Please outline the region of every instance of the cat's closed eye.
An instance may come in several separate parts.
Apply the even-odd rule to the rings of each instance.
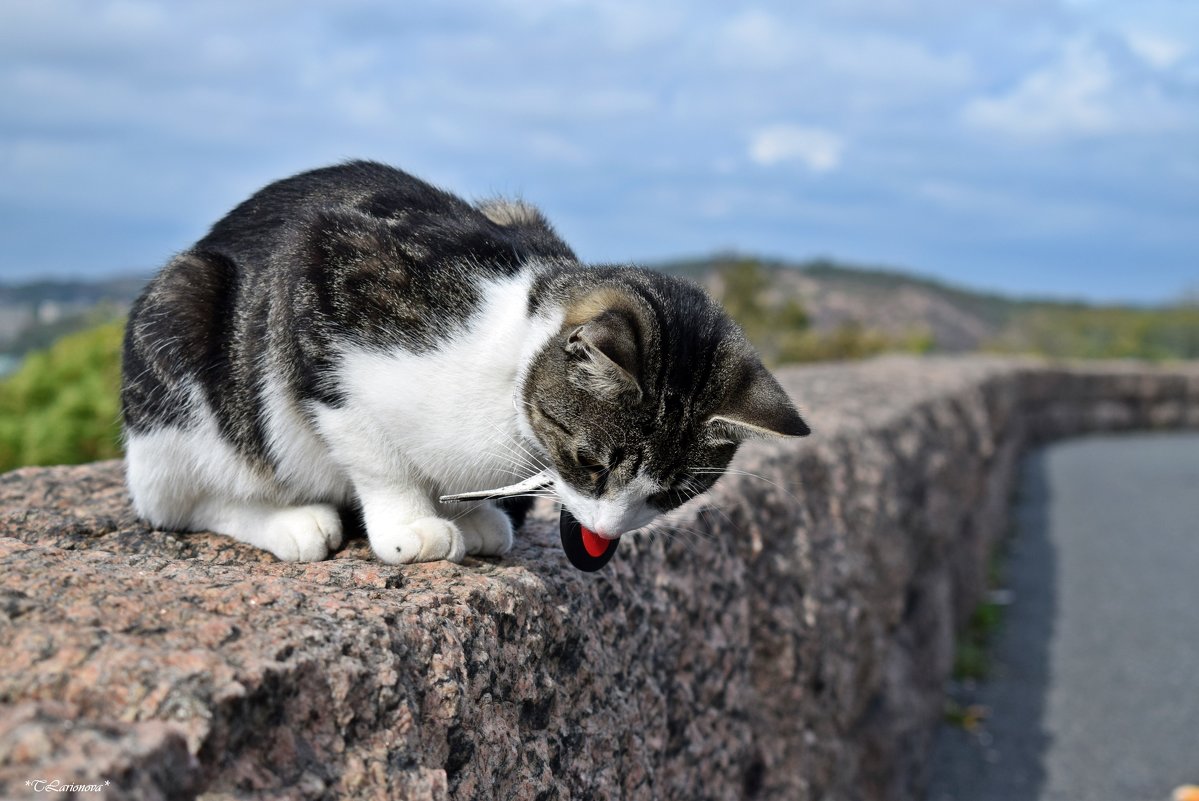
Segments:
[[[543,405],[539,404],[533,404],[532,409],[541,417],[553,426],[560,432],[568,437],[574,438],[573,432],[569,429],[556,417],[547,411]]]
[[[591,451],[583,447],[575,448],[573,456],[575,464],[588,472],[596,480],[604,473],[610,470],[610,462],[604,460],[597,456]]]

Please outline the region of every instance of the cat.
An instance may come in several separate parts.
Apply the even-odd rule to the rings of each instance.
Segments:
[[[339,508],[359,507],[371,549],[382,562],[401,563],[504,554],[513,544],[513,523],[495,503],[445,504],[438,496],[511,483],[547,469],[555,496],[583,525],[610,539],[640,527],[710,487],[744,438],[758,436],[804,436],[810,429],[723,308],[695,284],[641,267],[583,265],[537,209],[522,201],[468,202],[383,163],[357,161],[310,171],[270,184],[218,221],[200,241],[167,263],[131,307],[124,341],[122,398],[128,485],[138,516],[161,529],[214,531],[267,550],[281,560],[318,561],[340,546],[343,535]]]

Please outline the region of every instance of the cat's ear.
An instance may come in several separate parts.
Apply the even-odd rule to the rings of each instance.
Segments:
[[[744,362],[742,374],[731,395],[722,406],[708,421],[709,429],[713,437],[719,441],[738,443],[746,439],[770,437],[799,437],[808,435],[810,430],[781,386],[756,357]]]
[[[584,385],[603,396],[635,403],[640,401],[642,394],[640,383],[641,363],[636,325],[631,316],[621,311],[607,310],[569,330],[564,348],[570,356],[570,368]]]

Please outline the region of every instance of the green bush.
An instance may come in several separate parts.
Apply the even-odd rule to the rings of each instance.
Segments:
[[[26,465],[67,464],[114,457],[121,454],[119,414],[120,358],[123,322],[118,321],[65,337],[47,349],[30,354],[14,374],[0,382],[0,471]]]
[[[842,322],[830,332],[820,333],[811,330],[787,331],[781,332],[776,361],[781,363],[860,359],[886,352],[928,353],[934,345],[931,334],[923,331],[917,331],[901,338],[892,337],[865,327],[857,320]]]

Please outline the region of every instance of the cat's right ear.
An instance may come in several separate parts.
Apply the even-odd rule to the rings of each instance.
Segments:
[[[568,331],[564,347],[569,357],[569,368],[573,381],[606,398],[635,404],[641,400],[642,394],[640,382],[641,358],[636,326],[630,315],[618,310],[607,310]]]
[[[713,439],[723,442],[739,443],[747,439],[781,437],[801,437],[810,434],[809,428],[782,387],[755,356],[742,362],[742,370],[734,391],[719,410],[707,421]]]

